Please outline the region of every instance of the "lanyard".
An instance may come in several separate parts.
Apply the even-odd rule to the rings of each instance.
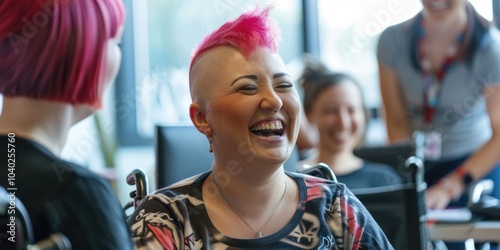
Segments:
[[[465,31],[458,36],[457,35],[456,43],[451,47],[446,55],[442,67],[435,71],[432,71],[432,67],[429,60],[426,57],[422,45],[425,34],[421,24],[421,32],[419,32],[418,52],[423,80],[423,88],[424,86],[423,97],[424,125],[426,129],[430,129],[433,120],[441,98],[443,81],[447,72],[452,68],[456,59],[458,46],[463,40]]]

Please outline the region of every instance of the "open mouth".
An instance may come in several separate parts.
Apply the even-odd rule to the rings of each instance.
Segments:
[[[264,122],[261,122],[254,125],[249,129],[252,133],[260,136],[271,137],[276,136],[274,137],[282,136],[284,133],[284,127],[282,121],[268,121]]]

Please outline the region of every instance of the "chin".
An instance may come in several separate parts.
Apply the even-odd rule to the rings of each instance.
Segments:
[[[426,5],[425,7],[426,11],[429,15],[434,17],[437,18],[442,17],[446,17],[448,14],[449,13],[453,11],[453,6],[450,4],[446,5],[440,6],[440,8],[436,7],[432,7],[431,5]]]
[[[263,157],[261,161],[271,164],[281,165],[285,162],[287,161],[291,154],[291,150],[287,149],[286,151],[284,150],[279,150],[279,152],[273,152]]]

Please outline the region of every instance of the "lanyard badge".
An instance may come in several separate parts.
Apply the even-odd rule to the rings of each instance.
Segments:
[[[426,160],[438,160],[441,158],[442,144],[442,134],[432,129],[432,124],[439,101],[441,87],[441,83],[434,75],[430,74],[424,74],[424,98],[423,102],[424,110],[424,129],[425,127],[424,136],[424,155]]]
[[[436,131],[425,131],[424,136],[425,134],[424,141],[424,156],[426,160],[432,160],[436,161],[440,159],[441,158],[442,150],[442,134]]]
[[[442,153],[442,145],[443,137],[441,133],[435,130],[432,126],[436,111],[439,105],[442,92],[442,83],[446,73],[451,67],[456,60],[457,48],[463,38],[464,33],[460,34],[457,38],[456,44],[450,48],[440,69],[433,71],[430,61],[425,56],[425,54],[422,48],[423,34],[425,33],[422,28],[420,35],[422,34],[418,43],[421,69],[423,78],[423,101],[424,123],[424,132],[425,136],[424,143],[424,155],[426,160],[440,160]]]
[[[432,124],[435,116],[435,113],[440,101],[442,86],[441,76],[444,76],[444,72],[439,72],[433,73],[431,69],[430,64],[426,59],[422,59],[422,65],[423,85],[424,89],[423,96],[424,125],[424,156],[426,160],[440,160],[442,153],[442,135],[440,132],[433,130]]]

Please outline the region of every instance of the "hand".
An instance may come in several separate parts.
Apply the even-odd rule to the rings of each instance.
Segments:
[[[454,200],[460,197],[464,188],[462,181],[457,175],[453,174],[444,178],[436,184],[429,188],[426,192],[426,205],[427,209],[442,209],[446,208],[449,203]]]

